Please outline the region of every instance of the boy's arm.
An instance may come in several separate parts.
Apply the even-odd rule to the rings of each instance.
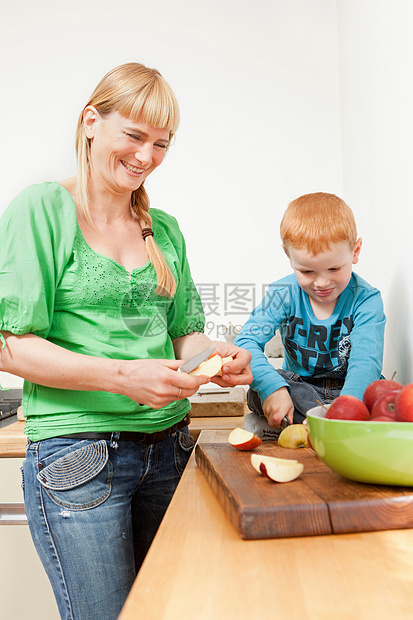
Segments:
[[[251,384],[251,388],[256,391],[262,403],[263,403],[268,396],[283,387],[287,387],[287,384],[281,376],[269,362],[264,352],[264,348],[266,344],[274,335],[276,331],[280,326],[284,317],[282,310],[282,303],[272,291],[271,295],[267,294],[263,301],[253,312],[250,317],[244,325],[234,342],[238,346],[247,349],[252,354],[251,367],[253,375],[253,381]]]
[[[386,320],[383,309],[383,304],[379,290],[375,290],[356,307],[353,317],[354,324],[350,334],[351,349],[345,382],[340,394],[349,394],[362,399],[365,388],[372,382],[380,378],[382,369],[384,341],[384,332]]]

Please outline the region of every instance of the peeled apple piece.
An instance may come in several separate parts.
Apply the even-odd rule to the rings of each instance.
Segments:
[[[222,358],[222,362],[220,371],[216,374],[219,376],[221,376],[223,375],[222,368],[225,364],[232,362],[233,360],[232,356],[230,356]]]
[[[211,378],[217,375],[222,377],[222,368],[226,363],[230,363],[234,359],[230,356],[222,358],[218,353],[210,358],[201,363],[198,367],[188,374],[197,376],[201,375],[205,375]]]
[[[211,378],[216,375],[221,371],[222,365],[222,359],[220,355],[217,354],[201,363],[199,366],[189,373],[191,375],[198,376],[203,375],[207,376]]]

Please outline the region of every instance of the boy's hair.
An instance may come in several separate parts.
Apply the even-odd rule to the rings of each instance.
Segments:
[[[289,255],[288,248],[304,248],[313,255],[329,250],[332,244],[343,241],[347,241],[352,249],[357,240],[357,230],[354,216],[352,211],[344,201],[333,194],[323,193],[312,193],[300,197],[290,203],[283,217],[280,227],[280,231],[283,247],[288,257]]]

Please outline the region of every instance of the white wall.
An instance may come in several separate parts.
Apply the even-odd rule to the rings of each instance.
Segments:
[[[234,314],[229,284],[248,285],[258,302],[262,285],[290,270],[278,243],[278,224],[288,200],[309,191],[331,191],[343,196],[355,212],[364,245],[358,272],[382,290],[389,322],[386,334],[385,374],[397,370],[400,381],[411,381],[413,337],[410,277],[412,258],[410,199],[412,192],[412,45],[413,8],[410,0],[231,0],[153,0],[149,2],[71,0],[66,2],[24,0],[3,7],[0,25],[0,55],[2,139],[0,145],[1,184],[0,189],[0,213],[19,190],[33,182],[67,177],[75,172],[74,129],[80,109],[100,77],[113,66],[134,59],[159,68],[176,91],[181,106],[182,124],[167,160],[148,183],[153,205],[177,215],[186,236],[194,278],[198,284],[215,284],[220,300],[217,313],[207,316],[210,333],[215,337],[219,323],[244,323],[247,314]],[[252,298],[240,309],[248,313]]]
[[[304,193],[323,190],[341,194],[342,188],[336,4],[330,0],[214,0],[90,1],[23,0],[3,6],[0,24],[0,55],[2,139],[0,145],[0,165],[3,172],[0,190],[0,213],[19,190],[31,183],[65,178],[75,173],[74,132],[79,113],[98,80],[112,67],[134,59],[159,68],[175,90],[181,107],[182,119],[176,142],[163,165],[147,183],[153,204],[177,216],[186,237],[194,279],[199,284],[216,284],[215,292],[220,296],[218,314],[207,316],[210,334],[214,337],[219,323],[243,323],[261,296],[262,286],[290,271],[288,263],[280,248],[278,229],[281,216],[289,201]],[[248,284],[247,301],[235,314],[228,284]]]
[[[19,190],[33,182],[64,178],[75,173],[74,132],[78,114],[97,81],[113,66],[134,59],[159,68],[176,91],[183,117],[176,141],[164,164],[147,183],[153,205],[177,215],[185,234],[194,278],[199,285],[214,284],[220,299],[215,315],[211,313],[216,304],[207,305],[208,328],[214,338],[220,323],[243,323],[253,303],[260,300],[262,285],[289,271],[289,265],[279,246],[278,229],[280,218],[289,200],[308,191],[331,191],[343,196],[355,212],[364,245],[357,271],[382,290],[388,317],[385,372],[396,370],[401,381],[411,380],[413,333],[410,319],[413,301],[409,285],[412,256],[410,207],[412,146],[411,82],[413,9],[410,0],[237,0],[173,0],[99,2],[78,0],[65,2],[23,0],[3,7],[0,25],[0,55],[2,139],[0,145],[0,165],[3,172],[0,190],[0,213]],[[246,286],[248,299],[236,314],[231,294],[234,284]]]
[[[413,316],[412,266],[413,262],[412,226],[413,162],[413,85],[412,78],[413,56],[413,6],[410,0],[338,0],[339,45],[342,129],[344,196],[355,212],[364,244],[358,271],[382,291],[387,317],[384,372],[388,377],[396,370],[398,381],[412,382]]]

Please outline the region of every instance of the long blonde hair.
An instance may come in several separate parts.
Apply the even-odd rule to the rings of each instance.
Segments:
[[[87,220],[92,222],[88,206],[88,188],[90,173],[90,157],[91,141],[87,138],[84,127],[84,111],[89,106],[93,106],[103,118],[114,110],[126,118],[134,120],[141,119],[152,127],[169,129],[170,141],[174,135],[179,124],[179,109],[177,101],[170,87],[158,71],[137,63],[127,63],[113,69],[102,78],[79,116],[76,134],[76,149],[78,165],[77,182],[77,201],[83,209]],[[175,280],[163,254],[152,236],[147,236],[145,241],[150,261],[156,272],[158,285],[157,290],[158,294],[170,297],[174,295],[176,288]],[[142,228],[152,228],[152,219],[149,213],[150,201],[143,184],[131,195],[131,212],[138,220]]]

